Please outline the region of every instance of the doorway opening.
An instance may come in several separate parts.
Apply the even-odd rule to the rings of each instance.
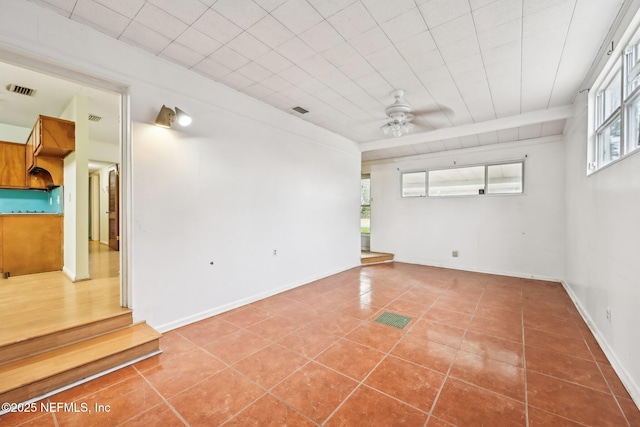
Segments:
[[[77,238],[78,256],[69,264],[65,259],[65,266],[70,265],[72,272],[81,271],[73,262],[85,263],[85,274],[71,275],[65,270],[66,275],[73,281],[97,278],[102,274],[92,269],[97,265],[91,260],[91,255],[102,253],[102,245],[111,250],[120,251],[110,256],[109,268],[113,271],[115,258],[117,265],[116,291],[120,307],[131,308],[130,271],[127,258],[128,251],[127,231],[129,205],[126,199],[128,194],[130,165],[129,146],[130,133],[128,88],[124,85],[85,74],[46,60],[23,55],[8,48],[0,47],[0,65],[2,80],[12,77],[23,84],[39,86],[35,96],[28,99],[13,99],[9,102],[0,103],[0,110],[11,104],[11,112],[0,116],[0,140],[8,140],[18,143],[25,142],[30,128],[38,115],[60,117],[70,111],[78,114],[76,122],[76,144],[92,144],[82,148],[83,154],[76,152],[71,162],[78,160],[75,178],[79,182],[65,181],[63,201],[69,205],[76,203],[77,209],[73,224],[80,223],[74,233],[64,236],[65,240]],[[109,201],[109,178],[107,173],[104,180],[99,179],[99,169],[116,166],[117,171],[112,189],[113,195]],[[79,130],[85,132],[85,138],[79,137]],[[109,235],[109,222],[115,230]],[[65,158],[65,175],[69,166]],[[103,197],[106,206],[99,202]],[[70,108],[70,103],[80,100]]]

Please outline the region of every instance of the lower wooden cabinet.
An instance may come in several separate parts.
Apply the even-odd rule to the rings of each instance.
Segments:
[[[0,241],[1,246],[0,253],[0,266],[3,272],[14,276],[44,272],[62,270],[63,260],[63,215],[43,215],[33,214],[31,215],[3,215],[0,222],[1,226]]]

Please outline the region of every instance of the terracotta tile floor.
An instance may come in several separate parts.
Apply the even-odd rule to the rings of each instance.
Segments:
[[[165,334],[160,345],[165,353],[53,396],[49,401],[109,405],[109,412],[87,414],[66,412],[4,415],[0,425],[73,426],[103,425],[176,426],[466,426],[640,426],[640,413],[561,286],[556,283],[510,278],[396,263],[357,268]],[[372,321],[385,310],[414,318],[403,330]]]

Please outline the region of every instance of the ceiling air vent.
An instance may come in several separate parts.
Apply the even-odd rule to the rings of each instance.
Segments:
[[[36,95],[36,90],[34,89],[29,88],[13,84],[9,84],[6,89],[10,92],[32,97]]]
[[[98,122],[103,118],[101,117],[93,114],[89,114],[88,116],[88,120],[94,122]]]
[[[293,107],[292,109],[297,112],[301,114],[305,114],[309,112],[309,111],[301,107],[297,106],[298,107]]]

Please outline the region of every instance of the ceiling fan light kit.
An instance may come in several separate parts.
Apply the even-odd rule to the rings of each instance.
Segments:
[[[390,122],[382,126],[381,128],[385,136],[392,136],[397,137],[413,132],[415,128],[413,124],[407,122],[403,123],[393,121],[395,122]]]
[[[385,112],[390,121],[381,127],[382,132],[387,136],[391,136],[398,137],[413,132],[415,127],[411,122],[415,116],[411,112],[411,107],[403,100],[404,90],[395,90],[390,94],[395,98],[395,102],[386,108]]]

